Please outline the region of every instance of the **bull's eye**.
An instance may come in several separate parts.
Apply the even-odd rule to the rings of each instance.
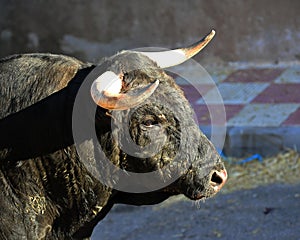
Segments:
[[[158,121],[157,121],[153,119],[147,119],[143,121],[142,124],[143,126],[148,128],[153,127],[153,126],[158,125]]]

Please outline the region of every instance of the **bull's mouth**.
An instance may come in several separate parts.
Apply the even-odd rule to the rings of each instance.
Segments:
[[[208,198],[208,196],[206,196],[201,192],[197,192],[191,195],[186,195],[188,198],[195,201],[203,199]]]

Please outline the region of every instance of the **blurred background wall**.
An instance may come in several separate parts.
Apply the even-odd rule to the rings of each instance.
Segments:
[[[266,61],[270,62],[293,61],[300,59],[300,0],[286,0],[282,1],[270,0],[226,0],[222,1],[214,0],[167,0],[161,1],[153,0],[149,1],[131,0],[124,1],[100,0],[79,1],[73,0],[53,0],[49,1],[35,0],[0,0],[0,57],[15,53],[34,52],[42,52],[63,53],[91,61],[96,60],[124,49],[150,46],[171,48],[189,44],[197,40],[212,29],[216,30],[217,34],[215,39],[200,56],[196,56],[197,61],[204,58],[213,60],[230,61]]]

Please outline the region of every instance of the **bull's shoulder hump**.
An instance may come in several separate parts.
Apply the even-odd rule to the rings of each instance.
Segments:
[[[20,54],[18,55],[14,55],[1,59],[0,60],[0,80],[6,82],[8,79],[5,77],[9,76],[9,80],[15,82],[13,83],[22,85],[27,84],[31,84],[35,82],[48,84],[45,87],[59,90],[66,86],[69,81],[74,77],[78,70],[92,65],[88,63],[84,63],[80,61],[75,58],[63,55],[47,54]]]
[[[1,108],[0,113],[0,118],[23,109],[60,90],[65,87],[68,83],[76,74],[79,70],[91,66],[91,64],[82,62],[75,58],[62,55],[36,53],[38,54],[24,54],[14,55],[1,59],[0,60],[0,104]]]

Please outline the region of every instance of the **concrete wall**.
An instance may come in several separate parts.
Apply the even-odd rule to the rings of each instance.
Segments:
[[[0,0],[0,57],[14,53],[29,52],[43,52],[64,53],[87,60],[95,60],[123,49],[151,46],[162,47],[175,47],[191,43],[201,37],[213,28],[217,31],[216,38],[198,59],[211,57],[220,59],[224,61],[294,61],[300,58],[300,19],[299,15],[300,1],[296,0],[248,0],[244,1],[236,0],[209,0],[167,0],[161,1],[153,0],[149,1],[133,0],[91,0],[85,1],[43,0]]]

